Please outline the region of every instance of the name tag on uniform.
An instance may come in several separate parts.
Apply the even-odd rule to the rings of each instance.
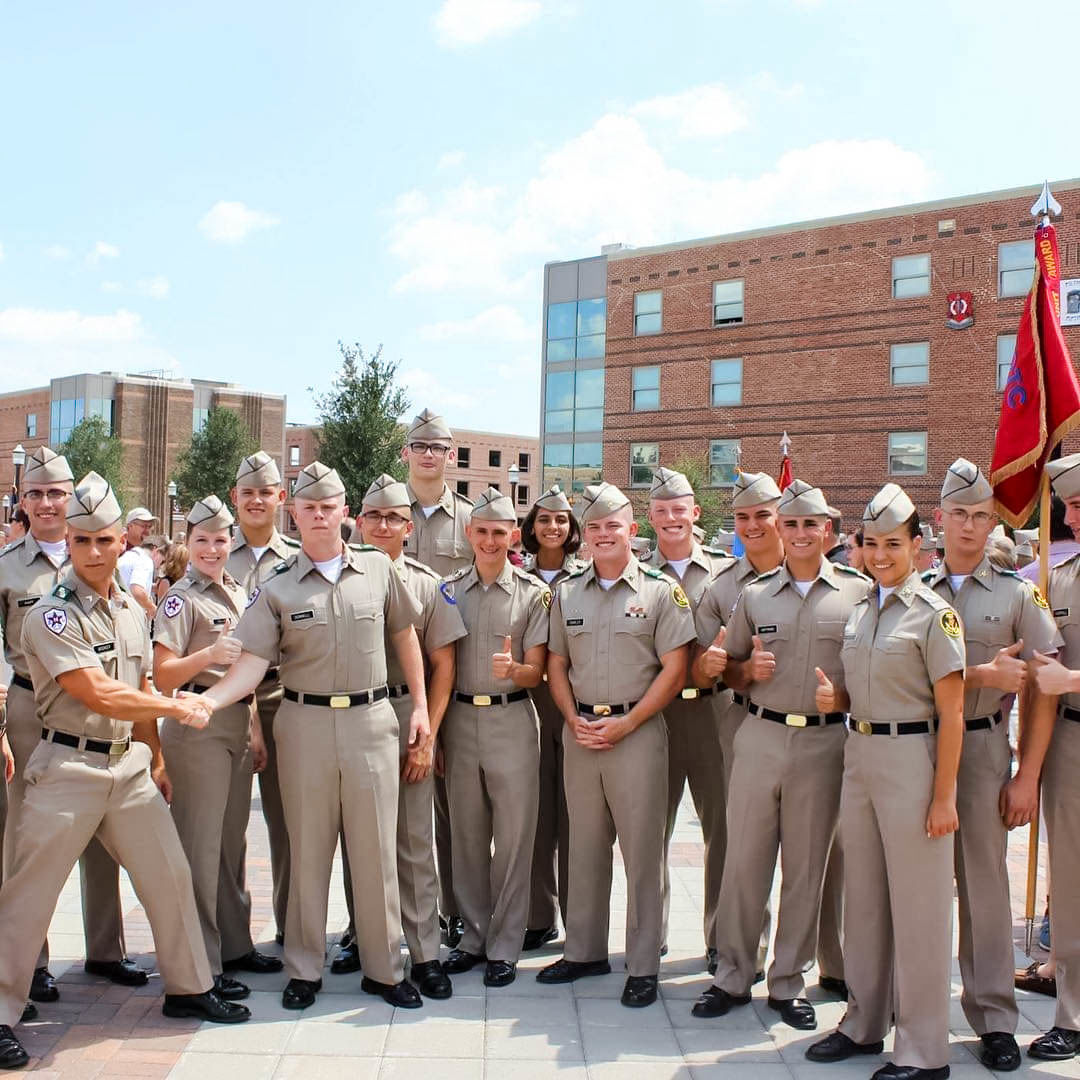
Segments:
[[[295,623],[313,619],[315,614],[313,610],[308,610],[292,613],[290,616],[291,621]]]
[[[1001,618],[997,615],[984,615],[984,621],[990,623],[1001,623]]]
[[[1054,609],[1052,613],[1055,618],[1068,617],[1070,614],[1071,609],[1067,607]]]
[[[21,609],[33,606],[40,598],[39,596],[28,596],[17,601],[17,607]]]
[[[115,649],[115,642],[106,642],[93,645],[94,652],[97,654],[102,654],[114,651]]]
[[[641,606],[630,604],[625,611],[625,616],[629,618],[638,618],[643,619],[648,617],[646,609]]]
[[[770,625],[757,626],[757,634],[763,634],[776,633],[778,629],[777,625],[774,624]]]
[[[565,622],[565,626],[584,626],[584,618],[568,618]]]
[[[227,624],[228,619],[223,617],[221,618],[216,618],[212,620],[212,625],[216,627],[218,626],[222,626]]]

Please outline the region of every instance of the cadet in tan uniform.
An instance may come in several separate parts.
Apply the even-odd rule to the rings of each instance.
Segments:
[[[704,938],[707,964],[715,959],[717,932],[717,908],[726,847],[725,799],[723,754],[719,734],[719,712],[713,699],[723,697],[715,686],[696,687],[688,670],[686,686],[663,711],[668,733],[668,798],[665,831],[664,884],[664,940],[666,944],[670,891],[668,852],[684,788],[688,784],[703,834],[705,867]],[[692,488],[684,474],[662,467],[654,472],[650,491],[648,519],[656,533],[657,545],[644,562],[680,582],[693,612],[721,570],[733,562],[729,555],[703,547],[693,536],[694,521],[701,515]]]
[[[302,550],[277,567],[274,575],[254,591],[235,633],[244,651],[225,677],[202,696],[212,709],[222,708],[253,692],[271,664],[279,664],[284,699],[275,720],[275,735],[282,756],[290,766],[280,774],[292,862],[284,957],[290,979],[283,993],[283,1007],[301,1010],[313,1003],[322,985],[329,883],[339,832],[343,830],[353,861],[352,880],[360,954],[366,974],[360,988],[401,1007],[414,1008],[423,1004],[415,988],[404,980],[399,946],[401,922],[396,865],[396,827],[398,812],[398,720],[388,700],[384,631],[389,633],[412,698],[410,745],[427,738],[428,726],[422,661],[413,626],[421,612],[383,551],[343,544],[340,525],[347,512],[344,488],[337,472],[316,461],[300,471],[294,491],[294,516],[301,530]]]
[[[40,741],[41,724],[35,713],[33,686],[20,643],[24,617],[40,597],[49,593],[68,571],[65,511],[73,488],[71,471],[65,458],[43,445],[27,457],[20,502],[31,522],[27,536],[0,552],[0,624],[3,630],[5,658],[14,670],[7,710],[8,736],[15,760],[15,773],[7,789],[8,807],[6,833],[5,874],[9,869],[24,791],[23,768]],[[82,892],[87,971],[123,985],[140,986],[147,982],[147,974],[125,958],[118,867],[97,839],[92,839],[79,860]],[[48,967],[48,942],[45,938],[35,969],[30,998],[43,1003],[57,1000],[60,994]]]
[[[1029,775],[1030,761],[1024,758],[1017,781],[1012,781],[1006,697],[1025,691],[1028,661],[1037,653],[1055,654],[1063,643],[1046,602],[1036,587],[990,563],[984,549],[997,520],[992,487],[975,464],[962,458],[951,464],[943,483],[939,517],[944,527],[944,560],[938,568],[924,575],[925,583],[956,608],[963,626],[967,657],[964,710],[965,733],[957,783],[958,830],[955,840],[955,868],[959,906],[959,959],[963,985],[961,1003],[966,1017],[983,1044],[981,1059],[987,1067],[1008,1072],[1019,1067],[1021,1059],[1014,1035],[1019,1018],[1015,999],[1011,902],[1006,854],[1008,828],[1028,823],[1037,810],[1038,770]]]
[[[832,1063],[857,1054],[880,1054],[886,1032],[895,1023],[894,1062],[873,1074],[880,1080],[940,1080],[948,1076],[953,834],[957,828],[956,779],[962,742],[965,653],[962,628],[955,610],[922,582],[914,566],[921,539],[916,509],[900,487],[889,483],[870,501],[863,516],[865,565],[878,584],[855,608],[844,629],[842,653],[845,691],[823,682],[817,698],[820,711],[849,711],[851,734],[846,743],[840,824],[848,870],[845,876],[845,960],[850,1003],[838,1030],[806,1050],[809,1060]]]
[[[261,450],[244,458],[237,469],[235,484],[230,495],[238,520],[226,569],[249,595],[274,573],[274,568],[299,550],[299,543],[277,532],[276,519],[286,497],[278,467],[269,454]],[[286,919],[290,865],[289,842],[282,803],[274,729],[274,719],[281,701],[281,689],[277,669],[273,666],[255,692],[259,725],[266,750],[266,765],[258,774],[260,801],[268,832],[273,889],[273,906],[278,944],[282,943]],[[282,969],[277,957],[266,957],[253,951],[248,957],[226,959],[225,970],[276,971]]]
[[[445,483],[445,470],[456,458],[452,434],[444,418],[425,408],[411,423],[401,457],[408,465],[408,489],[414,529],[406,540],[405,553],[431,568],[443,578],[472,564],[473,555],[465,531],[472,503]],[[464,931],[464,924],[455,901],[451,832],[445,780],[437,769],[435,780],[435,831],[440,881],[440,910],[445,923],[447,944],[452,948],[458,944]]]
[[[656,1001],[663,921],[662,876],[664,826],[667,804],[667,730],[661,711],[685,685],[689,646],[694,634],[690,605],[680,584],[632,556],[630,542],[637,529],[629,499],[613,485],[604,483],[585,488],[580,518],[594,563],[559,583],[551,611],[548,672],[550,689],[568,727],[564,735],[564,773],[570,824],[570,877],[564,957],[537,974],[540,982],[559,983],[609,972],[608,938],[613,842],[618,838],[627,876],[626,980],[621,1003],[635,1008]]]
[[[528,917],[532,855],[536,830],[539,775],[539,721],[528,691],[542,680],[546,659],[551,590],[508,562],[508,550],[520,538],[512,500],[490,486],[475,504],[466,530],[476,558],[472,567],[447,577],[439,587],[445,603],[458,609],[468,634],[457,641],[455,688],[442,730],[451,820],[456,898],[466,925],[460,947],[451,952],[445,965],[448,972],[464,972],[486,959],[484,984],[498,988],[514,982]]]
[[[727,629],[725,680],[747,699],[747,716],[736,734],[727,812],[729,843],[718,907],[718,967],[714,982],[692,1009],[697,1017],[723,1016],[732,1006],[749,1004],[763,911],[771,888],[779,847],[783,881],[773,960],[770,967],[768,1004],[792,1027],[807,1031],[817,1026],[813,1005],[803,997],[803,972],[813,964],[824,876],[838,818],[846,732],[843,711],[819,707],[816,690],[829,682],[842,693],[844,680],[840,657],[843,629],[856,603],[866,595],[870,582],[860,574],[824,557],[833,540],[828,505],[821,490],[795,478],[785,490],[777,510],[785,553],[783,565],[758,577],[743,590]]]

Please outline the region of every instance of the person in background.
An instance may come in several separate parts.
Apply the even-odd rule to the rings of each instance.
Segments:
[[[847,565],[864,573],[863,548],[863,535],[861,528],[848,535],[846,539],[847,553]]]
[[[186,574],[189,561],[189,552],[185,543],[178,541],[174,541],[169,543],[165,551],[155,588],[156,600],[159,604],[167,593],[170,587],[182,579]]]
[[[123,585],[152,620],[156,610],[153,595],[155,568],[153,557],[143,546],[156,520],[146,507],[136,507],[127,514],[125,521],[125,539],[126,549],[118,560],[117,569]]]
[[[1054,493],[1051,502],[1049,566],[1051,570],[1080,551],[1080,542],[1076,538],[1073,531],[1066,522],[1066,504]],[[1036,538],[1033,544],[1035,558],[1033,562],[1018,571],[1019,575],[1026,580],[1037,583],[1039,579],[1038,543]]]
[[[827,509],[832,531],[832,545],[825,554],[825,558],[829,561],[837,564],[848,565],[848,554],[847,539],[842,530],[843,519],[841,511],[830,505]]]
[[[8,542],[13,543],[23,537],[30,529],[30,520],[25,510],[20,507],[15,510],[10,523],[8,531]]]

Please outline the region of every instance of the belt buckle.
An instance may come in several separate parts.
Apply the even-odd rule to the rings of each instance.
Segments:
[[[329,707],[333,709],[345,709],[351,707],[350,695],[332,695],[329,700]]]
[[[490,695],[473,695],[473,700],[472,702],[474,706],[492,706],[492,699]]]
[[[856,723],[856,730],[859,734],[866,735],[872,734],[872,725],[870,721],[862,720],[858,720]]]
[[[788,713],[785,717],[785,725],[797,728],[805,728],[808,724],[808,719],[806,715]]]
[[[129,747],[129,742],[118,742],[114,741],[110,745],[108,756],[110,763],[118,761],[125,755]]]
[[[599,704],[593,706],[593,715],[599,717],[606,717],[612,715],[612,706],[609,704]]]
[[[700,692],[698,688],[690,687],[682,689],[680,696],[685,700],[692,700],[700,697]]]

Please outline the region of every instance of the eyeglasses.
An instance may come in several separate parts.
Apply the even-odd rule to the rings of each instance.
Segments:
[[[411,452],[421,456],[429,452],[434,456],[439,457],[445,456],[450,449],[450,446],[423,442],[410,442],[408,445]]]
[[[49,489],[45,491],[38,489],[31,489],[23,492],[23,497],[31,502],[38,502],[44,499],[54,502],[59,502],[67,499],[70,495],[70,493],[61,489]]]
[[[403,528],[411,520],[396,513],[383,514],[376,511],[367,511],[362,514],[362,519],[366,525],[373,527],[383,524],[393,529]]]
[[[953,522],[962,527],[968,524],[969,521],[978,527],[984,527],[996,519],[997,515],[992,513],[981,511],[972,514],[962,509],[953,509],[946,512]]]

